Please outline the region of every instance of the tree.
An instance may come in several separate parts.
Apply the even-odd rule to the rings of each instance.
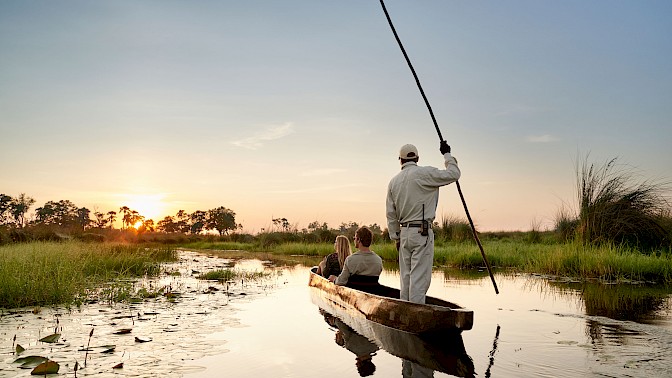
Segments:
[[[115,221],[116,221],[116,219],[117,213],[114,211],[109,211],[107,214],[107,224],[109,224],[109,228],[112,229]]]
[[[128,227],[130,225],[126,222],[130,219],[131,210],[128,206],[124,206],[119,209],[119,212],[122,216],[122,229],[124,229]]]
[[[83,232],[92,222],[90,218],[90,210],[84,207],[77,209],[77,215],[76,222]]]
[[[156,229],[163,232],[170,233],[178,232],[179,230],[177,223],[175,222],[173,217],[171,216],[166,216],[163,220],[159,221],[156,226]]]
[[[289,221],[285,218],[274,218],[276,219],[272,219],[273,224],[277,227],[281,228],[284,232],[288,232],[290,229],[290,225]]]
[[[0,194],[0,225],[9,224],[11,217],[11,206],[13,199],[11,196],[4,194]]]
[[[107,219],[105,214],[99,211],[95,210],[94,213],[94,217],[95,219],[93,221],[94,227],[102,229],[103,228],[105,228],[108,222],[108,219]]]
[[[18,198],[12,200],[10,206],[10,212],[16,224],[19,228],[23,228],[25,225],[25,215],[28,211],[31,206],[35,203],[34,199],[25,195],[25,193],[21,193]]]
[[[190,216],[187,212],[183,210],[179,210],[176,215],[175,220],[179,231],[184,233],[188,233],[190,230]]]
[[[79,209],[75,204],[68,200],[62,200],[57,202],[49,201],[35,210],[36,219],[35,222],[39,224],[48,225],[54,225],[60,227],[75,227],[79,225]],[[88,213],[86,215],[88,219]]]
[[[206,225],[207,217],[207,212],[198,210],[192,213],[190,217],[191,221],[190,232],[193,234],[197,234],[201,232]]]
[[[238,226],[235,220],[235,213],[231,210],[225,207],[221,206],[214,209],[208,210],[207,214],[206,223],[206,227],[209,229],[217,230],[220,236],[224,234],[228,234],[228,230],[235,230]]]

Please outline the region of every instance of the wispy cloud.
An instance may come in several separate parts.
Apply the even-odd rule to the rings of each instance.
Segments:
[[[282,138],[295,132],[292,123],[288,122],[281,125],[274,125],[266,127],[264,130],[257,132],[253,135],[247,138],[231,142],[235,146],[248,149],[255,150],[263,146],[265,142]]]
[[[334,174],[346,172],[346,170],[345,169],[337,168],[325,168],[323,169],[316,169],[308,171],[301,173],[301,176],[307,177],[318,176],[326,176]]]
[[[327,192],[340,191],[344,189],[355,188],[359,188],[364,186],[364,184],[355,183],[351,184],[348,184],[332,186],[310,187],[306,187],[294,189],[280,190],[275,190],[267,191],[267,193],[272,194],[301,194],[314,193]]]
[[[558,137],[548,134],[544,135],[532,136],[527,136],[526,141],[530,143],[548,143],[557,141],[561,140]]]

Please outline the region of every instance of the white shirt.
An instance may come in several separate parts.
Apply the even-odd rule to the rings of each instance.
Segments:
[[[394,240],[399,239],[400,223],[419,222],[425,219],[431,223],[435,218],[439,192],[439,188],[454,182],[460,178],[461,173],[456,161],[449,152],[444,157],[446,170],[428,166],[419,166],[414,162],[408,162],[402,165],[401,171],[390,180],[388,187],[386,206],[386,213],[390,238]],[[424,219],[423,216],[423,203],[424,205]]]

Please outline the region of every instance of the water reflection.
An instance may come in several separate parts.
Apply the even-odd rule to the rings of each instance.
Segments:
[[[351,317],[344,313],[336,316],[319,307],[319,311],[326,321],[335,332],[335,343],[349,350],[355,355],[357,369],[360,376],[366,376],[373,375],[375,371],[374,357],[379,349],[383,349],[390,354],[401,359],[401,372],[403,377],[433,377],[435,371],[461,377],[474,377],[474,363],[467,353],[460,333],[450,332],[444,332],[421,336],[390,328],[367,320]]]
[[[664,313],[670,311],[670,288],[630,284],[620,284],[616,285],[592,282],[565,282],[564,281],[539,281],[546,283],[563,295],[578,296],[582,301],[586,315],[607,317],[615,320],[632,321],[651,324],[668,317]]]

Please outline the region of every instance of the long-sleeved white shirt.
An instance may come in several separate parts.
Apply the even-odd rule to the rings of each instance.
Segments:
[[[454,182],[460,178],[461,173],[456,161],[449,153],[444,154],[445,170],[427,166],[419,166],[414,162],[407,162],[401,166],[401,171],[390,180],[388,187],[386,205],[386,213],[390,238],[394,240],[399,239],[400,224],[411,222],[419,222],[425,219],[431,223],[435,218],[439,192],[439,188]],[[423,203],[424,205],[424,219],[423,216]]]

